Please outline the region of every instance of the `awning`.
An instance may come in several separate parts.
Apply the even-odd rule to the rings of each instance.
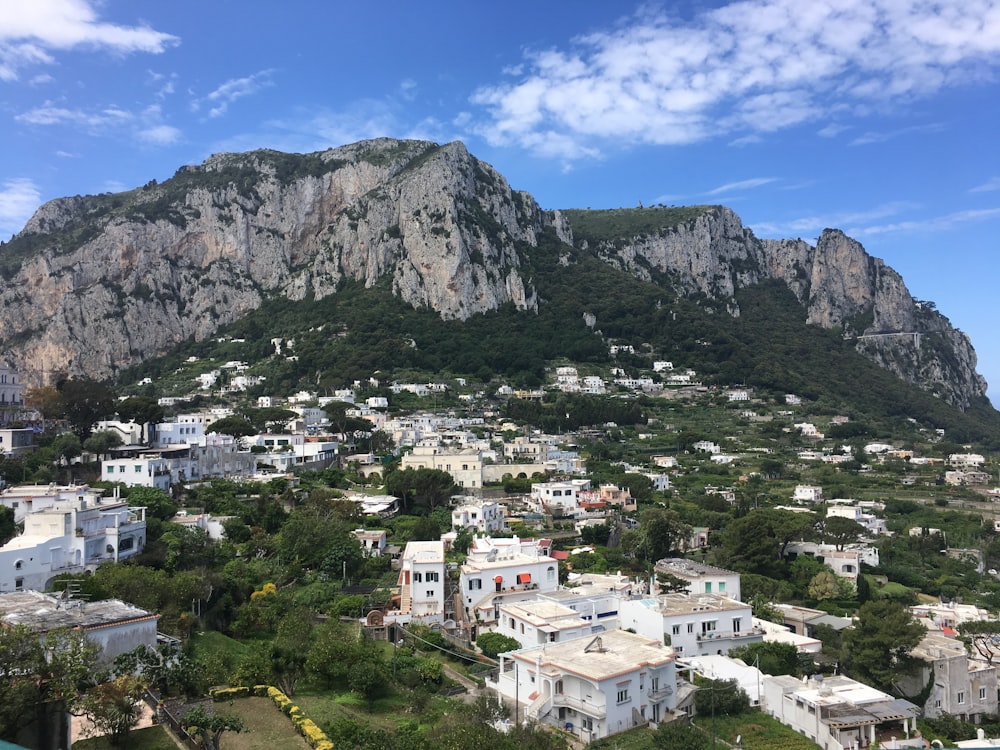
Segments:
[[[494,582],[497,583],[502,583],[503,579],[503,576],[499,575],[494,577]]]
[[[517,580],[519,584],[526,584],[531,582],[531,573],[522,573],[517,575]]]

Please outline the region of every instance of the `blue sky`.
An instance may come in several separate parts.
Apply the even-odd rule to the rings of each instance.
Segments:
[[[658,4],[594,1],[475,3],[386,0],[380,3],[240,0],[0,0],[0,239],[16,233],[41,202],[60,196],[122,190],[169,177],[183,164],[199,163],[212,153],[265,147],[305,153],[375,136],[427,138],[441,143],[459,139],[547,208],[719,203],[732,207],[758,236],[815,239],[825,226],[842,229],[902,274],[913,296],[933,301],[973,342],[994,403],[1000,403],[1000,313],[994,291],[1000,281],[1000,2],[996,0],[755,0]]]

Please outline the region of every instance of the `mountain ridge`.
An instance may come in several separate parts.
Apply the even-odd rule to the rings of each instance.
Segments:
[[[593,228],[604,213],[617,215],[623,227],[607,237],[589,230],[580,210],[542,210],[528,193],[513,190],[494,168],[470,155],[463,144],[375,139],[302,156],[269,151],[214,155],[198,166],[181,167],[171,179],[122,193],[56,199],[41,206],[19,235],[0,249],[0,271],[10,283],[0,293],[0,353],[38,383],[58,372],[106,378],[143,359],[162,354],[186,339],[204,339],[272,299],[323,298],[349,281],[370,287],[388,278],[393,293],[413,307],[434,310],[442,319],[463,321],[507,305],[534,316],[542,303],[531,277],[531,257],[544,233],[551,232],[564,245],[559,262],[572,263],[573,246],[592,251],[605,263],[684,296],[719,301],[731,315],[739,315],[736,291],[770,278],[786,283],[807,312],[807,322],[841,330],[863,354],[908,382],[917,383],[963,410],[986,392],[970,341],[930,305],[913,300],[898,274],[838,230],[825,230],[814,248],[800,240],[759,240],[728,207],[614,209],[587,215]],[[630,233],[639,219],[653,227]]]

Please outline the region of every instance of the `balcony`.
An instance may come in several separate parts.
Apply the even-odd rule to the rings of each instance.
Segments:
[[[655,689],[649,689],[648,696],[649,700],[653,702],[657,702],[665,699],[674,693],[673,689],[669,685]]]
[[[583,699],[568,695],[564,693],[557,693],[552,696],[553,706],[558,707],[567,707],[572,708],[594,718],[603,718],[606,714],[606,707],[603,705],[596,705]]]

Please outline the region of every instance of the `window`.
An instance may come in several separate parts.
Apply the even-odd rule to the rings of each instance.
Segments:
[[[717,628],[717,621],[713,620],[702,622],[702,633],[707,633],[715,631]]]
[[[738,617],[732,618],[732,629],[734,633],[739,633],[741,630],[741,624],[742,618]]]
[[[421,573],[416,571],[413,575],[413,580],[418,583],[423,581],[423,578]]]
[[[629,695],[629,691],[627,687],[618,689],[617,694],[617,703],[620,704],[628,702],[630,700]]]
[[[23,566],[23,560],[17,560],[15,563],[15,570],[21,570]]]
[[[546,572],[547,574],[547,581],[551,581],[555,580],[556,574],[556,570],[554,566],[548,567]]]
[[[141,466],[137,465],[134,468],[135,473],[141,473]]]
[[[712,583],[710,582],[705,582],[705,593],[712,593]]]
[[[694,623],[687,623],[687,633],[690,633],[689,634],[694,632]]]
[[[469,590],[482,590],[482,583],[481,579],[470,579],[468,583],[469,585]]]
[[[965,703],[965,692],[963,691],[958,691],[957,696],[957,703],[961,705]]]
[[[434,593],[436,593],[432,590],[427,590],[425,593],[425,597],[431,599],[429,598],[434,598]]]
[[[680,633],[680,625],[675,623],[672,627],[672,634],[675,635],[679,635]]]
[[[724,582],[719,582],[717,587],[720,594],[726,592],[726,583]]]
[[[439,582],[439,573],[431,571],[426,573],[426,578],[424,579],[428,582]]]
[[[979,690],[979,700],[982,701],[986,699],[986,688],[982,687]]]
[[[590,717],[584,717],[581,722],[582,728],[588,731],[593,731],[593,719]]]

